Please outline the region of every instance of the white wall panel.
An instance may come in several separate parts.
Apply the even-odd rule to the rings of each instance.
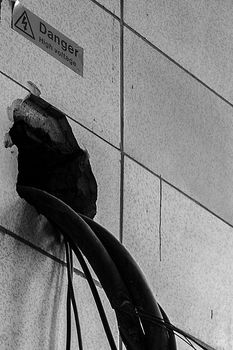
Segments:
[[[233,80],[232,76],[233,64],[230,58],[233,54],[233,6],[231,1],[205,0],[199,0],[195,1],[189,0],[170,0],[166,1],[160,0],[156,1],[150,0],[127,0],[125,3],[125,21],[155,45],[201,80],[233,103]]]
[[[233,199],[232,192],[233,182],[232,178],[233,168],[233,108],[227,104],[160,54],[131,32],[126,29],[125,36],[125,147],[126,152],[159,175],[161,174],[165,179],[226,220],[233,223]]]
[[[157,269],[157,281],[153,288],[158,292],[158,299],[170,317],[171,322],[218,349],[230,350],[233,344],[232,331],[232,295],[233,280],[231,272],[231,267],[233,263],[232,253],[233,245],[232,228],[225,224],[192,201],[166,184],[163,185],[162,220],[162,260]]]

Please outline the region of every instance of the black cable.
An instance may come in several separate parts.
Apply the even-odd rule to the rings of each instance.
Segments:
[[[71,300],[73,308],[75,319],[77,332],[79,348],[81,350],[83,350],[82,340],[80,323],[78,313],[74,292],[72,280],[73,270],[72,250],[71,249],[68,241],[65,238],[65,245],[67,258],[68,278],[68,290],[69,296]]]
[[[71,301],[70,288],[69,279],[68,277],[68,281],[67,298],[67,302],[66,306],[67,314],[67,330],[66,335],[67,333],[66,340],[66,350],[70,350],[71,342]],[[67,268],[67,272],[68,274],[68,269],[72,267],[67,265],[69,265],[69,258],[68,254],[67,243],[65,239],[66,254]]]

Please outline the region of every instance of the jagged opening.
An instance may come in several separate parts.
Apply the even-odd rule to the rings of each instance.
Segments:
[[[21,185],[30,186],[45,190],[59,198],[73,208],[76,212],[81,213],[93,218],[96,214],[97,184],[90,165],[88,152],[80,148],[75,138],[71,128],[65,115],[39,97],[31,95],[24,100],[15,100],[12,105],[13,107],[13,125],[9,132],[10,140],[18,147],[18,170],[17,185]]]

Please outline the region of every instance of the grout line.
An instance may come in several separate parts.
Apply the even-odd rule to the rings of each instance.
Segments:
[[[119,235],[119,239],[122,244],[123,242],[123,236],[124,216],[124,163],[125,165],[124,158],[124,154],[125,153],[121,152],[121,158],[120,163],[121,161],[120,174],[120,222]]]
[[[2,233],[7,235],[16,240],[29,247],[45,256],[58,263],[65,267],[67,266],[67,263],[53,255],[49,253],[43,249],[39,247],[22,237],[7,229],[1,225],[0,226],[0,230]],[[85,274],[81,271],[78,269],[74,267],[74,271],[76,274],[76,275],[80,276],[85,279],[86,279]],[[102,288],[100,282],[94,279],[93,279],[95,283],[97,286]]]
[[[148,168],[148,167],[144,165],[139,161],[134,158],[128,154],[126,153],[124,153],[126,157],[133,161],[147,171],[153,175],[160,179],[160,177],[161,177],[162,181],[173,188],[186,197],[192,201],[196,204],[204,209],[217,218],[232,228],[233,228],[233,224],[231,224],[220,216],[195,199],[177,187],[164,178],[156,173],[152,170]]]
[[[123,243],[123,239],[124,209],[124,174],[125,166],[124,168],[125,163],[124,142],[124,0],[120,0],[120,129],[120,141],[121,141],[120,145],[121,157],[120,190],[120,242]],[[119,332],[118,339],[118,346],[119,350],[123,350],[123,344],[122,339]]]
[[[74,122],[84,129],[86,130],[101,140],[106,143],[110,146],[119,151],[120,151],[120,148],[119,148],[113,144],[109,141],[105,139],[101,136],[99,135],[95,132],[86,126],[84,125],[80,122],[71,117],[67,114],[63,112],[58,109],[61,113],[63,113],[66,117]]]
[[[123,0],[121,0],[120,7],[121,5],[121,10],[120,33],[120,141],[121,163],[120,174],[120,233],[119,231],[120,239],[121,244],[123,241],[123,221],[124,199],[124,36],[123,15],[124,15],[123,10],[124,5]]]
[[[159,218],[159,258],[161,263],[162,259],[162,178],[160,174],[160,187],[159,185],[160,191],[160,197],[159,202],[160,200]]]
[[[89,0],[92,2],[103,10],[107,13],[114,17],[116,20],[121,21],[121,19],[110,10],[103,5],[98,2],[99,1],[93,0]]]
[[[156,46],[156,45],[151,42],[145,37],[134,29],[131,26],[124,22],[124,26],[137,36],[144,41],[151,47],[165,57],[175,65],[178,67],[190,76],[195,80],[213,93],[226,103],[232,107],[233,107],[233,103],[232,103],[204,82],[187,69],[180,64],[167,54]]]
[[[0,75],[1,74],[12,81],[13,82],[25,90],[29,92],[30,92],[30,90],[17,81],[7,74],[2,71],[0,71]]]

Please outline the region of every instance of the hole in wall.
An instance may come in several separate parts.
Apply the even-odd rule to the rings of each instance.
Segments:
[[[77,212],[93,218],[96,213],[97,187],[96,180],[92,171],[88,152],[80,148],[77,142],[67,119],[64,114],[39,97],[32,95],[23,100],[18,99],[13,102],[11,107],[13,124],[5,140],[5,146],[10,147],[15,144],[18,149],[18,170],[17,185],[30,186],[44,190],[54,195],[62,200]]]

